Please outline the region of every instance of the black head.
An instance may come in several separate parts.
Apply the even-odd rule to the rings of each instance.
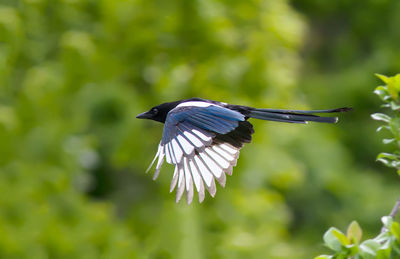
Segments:
[[[174,102],[164,103],[150,109],[149,111],[140,114],[135,118],[144,119],[148,119],[158,121],[164,123],[166,119],[168,112],[177,106],[181,101],[178,101]]]

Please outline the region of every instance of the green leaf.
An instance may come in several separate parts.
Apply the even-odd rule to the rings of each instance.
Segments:
[[[400,224],[397,222],[393,222],[390,228],[390,230],[398,241],[400,241]]]
[[[400,256],[400,247],[399,242],[393,242],[391,243],[392,247],[392,250],[399,256]],[[395,257],[398,258],[399,258],[399,257]]]
[[[333,231],[338,231],[336,228],[332,227],[324,234],[323,239],[326,245],[330,248],[335,251],[340,251],[342,246],[340,242],[335,236],[333,233]]]
[[[393,139],[384,139],[382,140],[383,144],[389,144],[395,142],[396,139],[392,138]]]
[[[395,76],[391,77],[391,81],[389,81],[389,85],[391,83],[397,92],[399,92],[400,90],[400,74],[396,74]]]
[[[339,230],[333,227],[332,227],[324,234],[323,239],[326,245],[330,248],[335,251],[339,251],[343,248],[341,247],[344,246],[351,244],[350,243],[346,236]]]
[[[400,79],[399,75],[395,75],[397,76],[391,77],[389,78],[387,83],[386,83],[388,87],[388,90],[393,99],[396,100],[398,99],[398,96],[400,88]]]
[[[371,115],[372,119],[380,121],[383,121],[389,123],[391,118],[387,115],[382,113],[376,113]]]
[[[377,251],[376,259],[386,259],[390,258],[391,247],[389,243],[390,242],[386,242],[382,247],[384,247]]]
[[[347,245],[346,248],[348,249],[347,253],[349,256],[356,255],[359,251],[358,245],[356,244],[349,244],[351,245]]]
[[[387,92],[387,87],[385,86],[380,86],[378,87],[374,90],[374,92],[375,94],[379,96],[379,97],[382,101],[387,102],[391,97],[388,91]]]
[[[395,75],[397,76],[389,77],[383,75],[377,74],[375,75],[382,80],[387,86],[387,90],[391,97],[395,100],[399,99],[398,98],[399,93],[400,89],[400,74]],[[382,90],[385,88],[383,87],[377,87],[375,91],[374,91],[383,101],[387,100],[386,95]]]
[[[338,239],[341,244],[345,246],[350,244],[349,240],[347,239],[346,235],[345,235],[340,231],[338,230],[334,230],[333,232],[334,236]]]
[[[366,240],[359,246],[360,250],[360,253],[364,259],[375,259],[376,257],[377,251],[379,250],[380,246],[381,245],[377,242],[373,240]]]
[[[376,73],[375,76],[376,76],[380,79],[386,84],[388,84],[389,80],[390,80],[389,77],[386,76],[381,74]]]
[[[378,154],[377,159],[384,158],[392,159],[393,160],[399,158],[396,154],[381,152],[383,153]]]
[[[390,164],[391,167],[398,168],[400,167],[400,161],[392,161]]]
[[[389,124],[391,132],[393,133],[394,137],[398,140],[400,140],[400,130],[399,132],[400,126],[400,119],[397,117],[393,117],[395,118],[392,118]]]
[[[391,247],[391,244],[390,239],[386,239],[386,240],[382,242],[378,242],[382,245],[381,246],[379,251],[385,250]]]
[[[379,158],[376,160],[384,164],[385,165],[390,167],[390,163],[387,159],[381,158]]]
[[[389,235],[388,232],[384,232],[382,233],[381,233],[376,237],[372,240],[374,240],[379,243],[383,243],[387,241],[389,239]]]
[[[400,104],[395,103],[397,102],[392,101],[391,103],[390,101],[390,106],[392,110],[400,110]]]
[[[357,244],[361,241],[362,235],[362,230],[360,226],[357,221],[352,221],[348,227],[347,230],[347,239],[350,240],[351,243]]]
[[[385,86],[378,86],[374,91],[375,94],[379,96],[384,96],[389,94],[387,90],[387,87]]]
[[[390,130],[390,127],[386,125],[381,125],[383,126],[379,126],[377,129],[377,132],[382,131],[380,130],[384,129]]]

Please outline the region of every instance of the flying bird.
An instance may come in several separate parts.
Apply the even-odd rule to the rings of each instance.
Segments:
[[[196,98],[183,100],[160,104],[143,113],[139,114],[136,118],[153,120],[164,123],[162,138],[158,146],[158,150],[146,173],[151,169],[157,159],[154,180],[158,177],[162,165],[164,161],[175,166],[170,188],[171,193],[177,186],[176,197],[176,203],[180,200],[186,190],[186,199],[188,204],[192,203],[195,187],[197,191],[200,203],[204,200],[206,189],[213,198],[216,192],[215,179],[224,188],[226,181],[226,174],[232,175],[232,171],[237,162],[240,150],[245,143],[250,143],[254,132],[253,126],[247,119],[252,118],[271,121],[305,124],[309,122],[337,123],[338,117],[320,117],[314,113],[336,113],[348,111],[352,108],[342,108],[323,110],[307,110],[261,109]]]

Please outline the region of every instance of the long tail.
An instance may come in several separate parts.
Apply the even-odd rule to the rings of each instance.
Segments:
[[[249,110],[247,116],[253,118],[265,120],[284,122],[291,123],[306,123],[309,121],[315,122],[330,123],[335,123],[338,121],[338,117],[321,117],[314,114],[315,113],[332,113],[347,112],[353,109],[351,108],[344,107],[342,108],[323,110],[307,110],[309,111],[301,110],[292,110],[270,109],[258,109],[252,108],[254,109]]]

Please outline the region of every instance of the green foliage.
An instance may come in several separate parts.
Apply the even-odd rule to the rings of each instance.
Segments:
[[[312,190],[313,195],[307,195],[309,191],[298,191],[293,194],[295,202],[290,205],[301,216],[296,225],[309,231],[317,226],[326,226],[315,235],[314,245],[321,240],[322,233],[332,225],[344,230],[350,219],[356,219],[363,227],[363,237],[371,237],[377,233],[379,226],[377,220],[382,216],[382,212],[389,211],[398,196],[399,180],[391,168],[382,167],[380,163],[373,161],[378,152],[394,150],[395,143],[388,145],[382,144],[382,138],[377,138],[374,132],[379,122],[370,119],[371,114],[376,112],[381,100],[371,93],[378,83],[372,73],[394,74],[400,71],[400,55],[398,42],[400,38],[400,15],[400,2],[395,0],[379,1],[374,0],[356,1],[331,1],[297,0],[291,2],[307,19],[309,32],[303,53],[303,72],[299,82],[301,94],[312,107],[329,107],[336,106],[338,102],[355,109],[341,119],[332,141],[343,143],[341,153],[346,153],[346,159],[339,161],[332,159],[324,162],[326,167],[335,168],[332,173],[321,166],[316,170],[310,170],[307,179],[309,183],[307,190]],[[313,157],[317,157],[326,143],[319,140],[311,143],[320,147]],[[323,185],[321,180],[315,181],[314,178],[325,178],[329,184]],[[337,164],[349,162],[343,169]],[[389,136],[391,132],[382,132],[383,136]],[[316,206],[304,206],[305,202]],[[319,162],[312,161],[313,166]],[[322,254],[322,250],[314,254]],[[333,150],[332,145],[327,148]],[[308,234],[304,239],[309,238]]]
[[[325,245],[336,252],[332,255],[321,255],[316,257],[315,259],[343,259],[347,258],[362,259],[376,259],[374,258],[382,259],[399,258],[400,254],[400,246],[399,223],[395,221],[389,216],[384,216],[382,220],[385,230],[375,238],[366,240],[362,242],[358,239],[354,239],[356,234],[360,238],[359,234],[362,231],[357,222],[353,221],[348,228],[348,235],[346,236],[336,228],[330,228],[324,235],[324,239]]]
[[[376,113],[371,115],[372,119],[384,122],[384,125],[380,126],[376,131],[380,131],[384,129],[390,131],[393,137],[383,139],[383,144],[388,144],[395,143],[398,149],[393,153],[388,153],[382,152],[377,156],[377,160],[381,162],[387,166],[397,169],[398,174],[400,174],[400,107],[399,93],[400,91],[400,74],[397,75],[392,77],[388,77],[381,75],[376,75],[386,84],[382,86],[378,86],[374,91],[384,103],[383,107],[390,108],[393,114],[392,117],[388,115],[381,113]]]
[[[295,95],[290,93],[295,87],[299,64],[299,51],[305,27],[302,17],[295,12],[285,0],[271,1],[197,1],[85,0],[81,1],[49,0],[14,0],[0,2],[0,194],[0,258],[195,258],[261,256],[273,257],[282,253],[288,256],[298,254],[298,249],[289,246],[288,236],[289,212],[282,195],[276,190],[265,188],[265,175],[254,169],[246,169],[246,157],[242,156],[242,171],[246,171],[251,182],[242,181],[240,173],[228,180],[229,192],[218,187],[218,200],[208,198],[204,204],[187,207],[183,204],[176,205],[168,189],[171,173],[171,167],[165,166],[158,182],[154,182],[144,172],[151,160],[162,131],[161,126],[134,119],[137,114],[160,102],[195,96],[238,103],[264,106],[269,99],[272,105],[284,107]],[[295,182],[297,173],[293,162],[285,173],[286,183]],[[268,140],[260,140],[258,145],[265,145]],[[248,150],[249,157],[257,151]]]
[[[376,231],[375,221],[381,211],[389,207],[398,191],[398,185],[369,159],[381,148],[379,141],[364,141],[376,125],[365,119],[374,102],[367,90],[371,83],[368,71],[399,71],[398,36],[400,23],[398,1],[367,0],[368,4],[359,5],[354,1],[322,1],[252,0],[248,1],[218,0],[187,1],[183,0],[0,0],[0,182],[0,258],[305,258],[309,258],[324,249],[318,244],[322,232],[330,225],[343,226],[350,215],[359,219],[365,237]],[[301,109],[313,108],[317,109],[353,106],[356,112],[345,114],[337,125],[297,125],[251,121],[256,125],[253,143],[244,147],[233,176],[227,178],[227,189],[219,188],[215,199],[207,197],[203,204],[175,204],[173,195],[168,192],[173,169],[166,165],[156,183],[144,172],[155,153],[162,131],[161,125],[136,120],[135,115],[158,103],[194,96],[253,106]]]
[[[347,230],[347,236],[332,226],[325,234],[323,238],[326,246],[335,252],[333,255],[320,255],[314,259],[326,259],[330,258],[341,259],[349,258],[360,259],[371,259],[375,258],[382,259],[400,258],[400,224],[390,216],[382,216],[383,227],[382,231],[379,235],[372,239],[367,239],[361,243],[362,231],[358,223],[354,221],[350,224]],[[400,74],[393,77],[388,77],[381,75],[377,75],[386,85],[377,87],[374,92],[384,103],[383,107],[387,107],[391,109],[394,115],[390,116],[382,113],[375,113],[370,116],[375,120],[382,121],[386,124],[379,127],[378,132],[382,129],[387,129],[392,133],[394,138],[389,140],[384,139],[382,143],[386,144],[394,142],[397,143],[397,148],[394,154],[388,153],[380,153],[376,159],[389,167],[393,167],[399,172],[400,158],[398,154],[400,154],[400,137],[399,139],[400,126],[397,122],[400,120],[399,103],[398,99],[400,90]]]

